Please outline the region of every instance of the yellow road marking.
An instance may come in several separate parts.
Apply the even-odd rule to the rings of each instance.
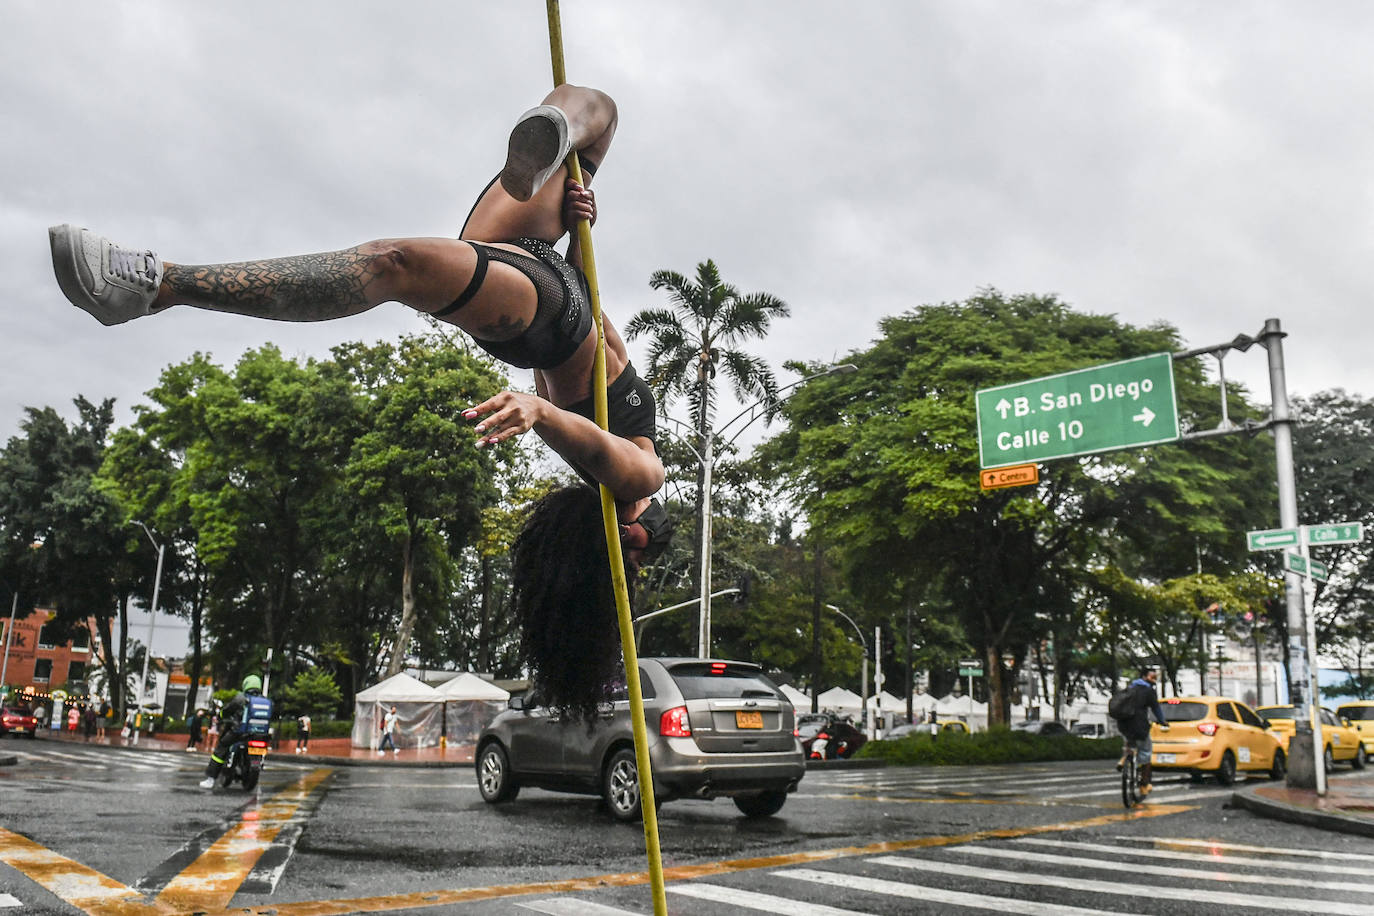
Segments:
[[[166,912],[149,904],[141,894],[111,878],[52,851],[19,834],[0,828],[0,860],[11,866],[69,904],[93,916],[141,916]]]
[[[883,842],[867,845],[664,868],[665,881],[681,881],[758,869],[773,868],[844,858],[997,839],[1006,839],[1079,829],[1194,810],[1194,805],[1159,805],[1074,821],[1028,827],[985,830],[965,834]],[[564,893],[647,884],[649,880],[648,872],[633,872],[551,882],[416,892],[404,894],[326,901],[311,901],[287,904],[281,903],[245,908],[242,912],[259,916],[332,916],[340,914],[392,911],[533,894]]]
[[[318,768],[304,775],[294,784],[243,815],[242,819],[166,885],[155,901],[178,912],[224,910],[260,858],[271,846],[279,832],[288,825],[308,796],[333,772],[331,768]]]

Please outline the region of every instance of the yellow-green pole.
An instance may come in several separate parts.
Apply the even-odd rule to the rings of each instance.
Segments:
[[[655,916],[666,916],[667,910],[652,777],[636,647],[614,498],[606,486],[600,486],[603,518],[616,605],[629,699],[640,791],[642,818]],[[577,227],[579,247],[590,293],[590,304],[598,337],[592,384],[596,422],[603,429],[609,428],[606,385],[605,339],[590,224],[581,220]],[[567,83],[558,0],[546,0],[554,83],[555,87]],[[577,153],[573,149],[567,159],[571,177],[581,184],[582,174]]]

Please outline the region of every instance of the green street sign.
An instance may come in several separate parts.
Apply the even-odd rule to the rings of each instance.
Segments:
[[[1295,528],[1281,529],[1258,530],[1247,532],[1248,549],[1251,551],[1276,549],[1300,546],[1300,539],[1299,530]]]
[[[981,468],[990,468],[1021,464],[1172,441],[1180,437],[1172,368],[1172,355],[1161,353],[977,391],[976,404]]]
[[[958,672],[960,676],[969,677],[979,677],[983,676],[983,670],[980,668],[959,668]]]
[[[1300,554],[1288,552],[1285,555],[1285,569],[1289,571],[1303,575],[1307,575],[1309,572],[1308,560]]]
[[[1321,582],[1327,582],[1329,571],[1327,566],[1323,563],[1314,559],[1309,559],[1309,574],[1311,578]]]
[[[1333,544],[1357,543],[1363,540],[1363,525],[1359,522],[1349,522],[1323,525],[1307,526],[1307,543],[1312,546],[1319,546]]]

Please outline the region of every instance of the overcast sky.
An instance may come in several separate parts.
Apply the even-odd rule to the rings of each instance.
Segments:
[[[1221,342],[1281,318],[1292,394],[1336,388],[1374,396],[1370,307],[1374,143],[1374,3],[857,2],[564,0],[568,79],[606,89],[619,101],[621,130],[596,184],[601,213],[595,236],[604,305],[613,320],[662,301],[646,282],[656,268],[691,273],[707,257],[742,291],[770,291],[793,309],[758,349],[780,372],[784,359],[837,360],[875,339],[878,320],[924,303],[961,300],[990,285],[1008,293],[1055,293],[1076,309],[1177,326],[1190,347]],[[421,331],[420,319],[394,303],[353,319],[310,325],[272,323],[183,309],[109,329],[65,302],[53,279],[45,227],[70,221],[179,262],[210,262],[336,249],[381,236],[455,235],[474,197],[501,165],[509,123],[546,93],[551,81],[544,4],[536,0],[393,2],[7,2],[0,36],[1,178],[0,438],[17,434],[24,406],[55,406],[69,416],[72,397],[117,397],[122,423],[165,367],[201,349],[228,366],[247,349],[273,341],[288,354],[326,356],[331,345]],[[1263,350],[1228,358],[1226,373],[1269,401]]]

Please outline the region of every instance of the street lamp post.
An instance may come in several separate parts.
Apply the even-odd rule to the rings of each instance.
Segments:
[[[868,653],[868,646],[862,630],[850,617],[837,607],[830,604],[823,605],[838,614],[850,623],[859,637],[863,651],[861,675],[861,703],[863,731],[868,734],[868,727],[869,719],[867,707]],[[813,691],[819,692],[819,685],[814,685]]]
[[[717,430],[707,429],[703,432],[693,429],[693,433],[699,436],[700,452],[687,441],[688,446],[703,468],[703,479],[701,497],[701,556],[699,576],[700,611],[698,657],[709,658],[711,641],[711,555],[712,525],[711,492],[717,438],[742,419],[749,418],[733,432],[724,447],[729,448],[751,424],[765,414],[760,408],[775,407],[788,398],[782,397],[772,401],[765,398],[758,399],[724,424]],[[797,380],[778,390],[779,395],[819,377],[857,372],[859,367],[851,364],[842,364]],[[676,425],[691,429],[688,425],[671,418],[664,418]]]
[[[142,528],[145,534],[158,552],[153,593],[149,618],[149,629],[142,674],[139,689],[139,706],[141,711],[143,704],[143,698],[146,688],[158,602],[165,550],[165,544],[159,543],[145,524],[140,521],[131,522]]]

